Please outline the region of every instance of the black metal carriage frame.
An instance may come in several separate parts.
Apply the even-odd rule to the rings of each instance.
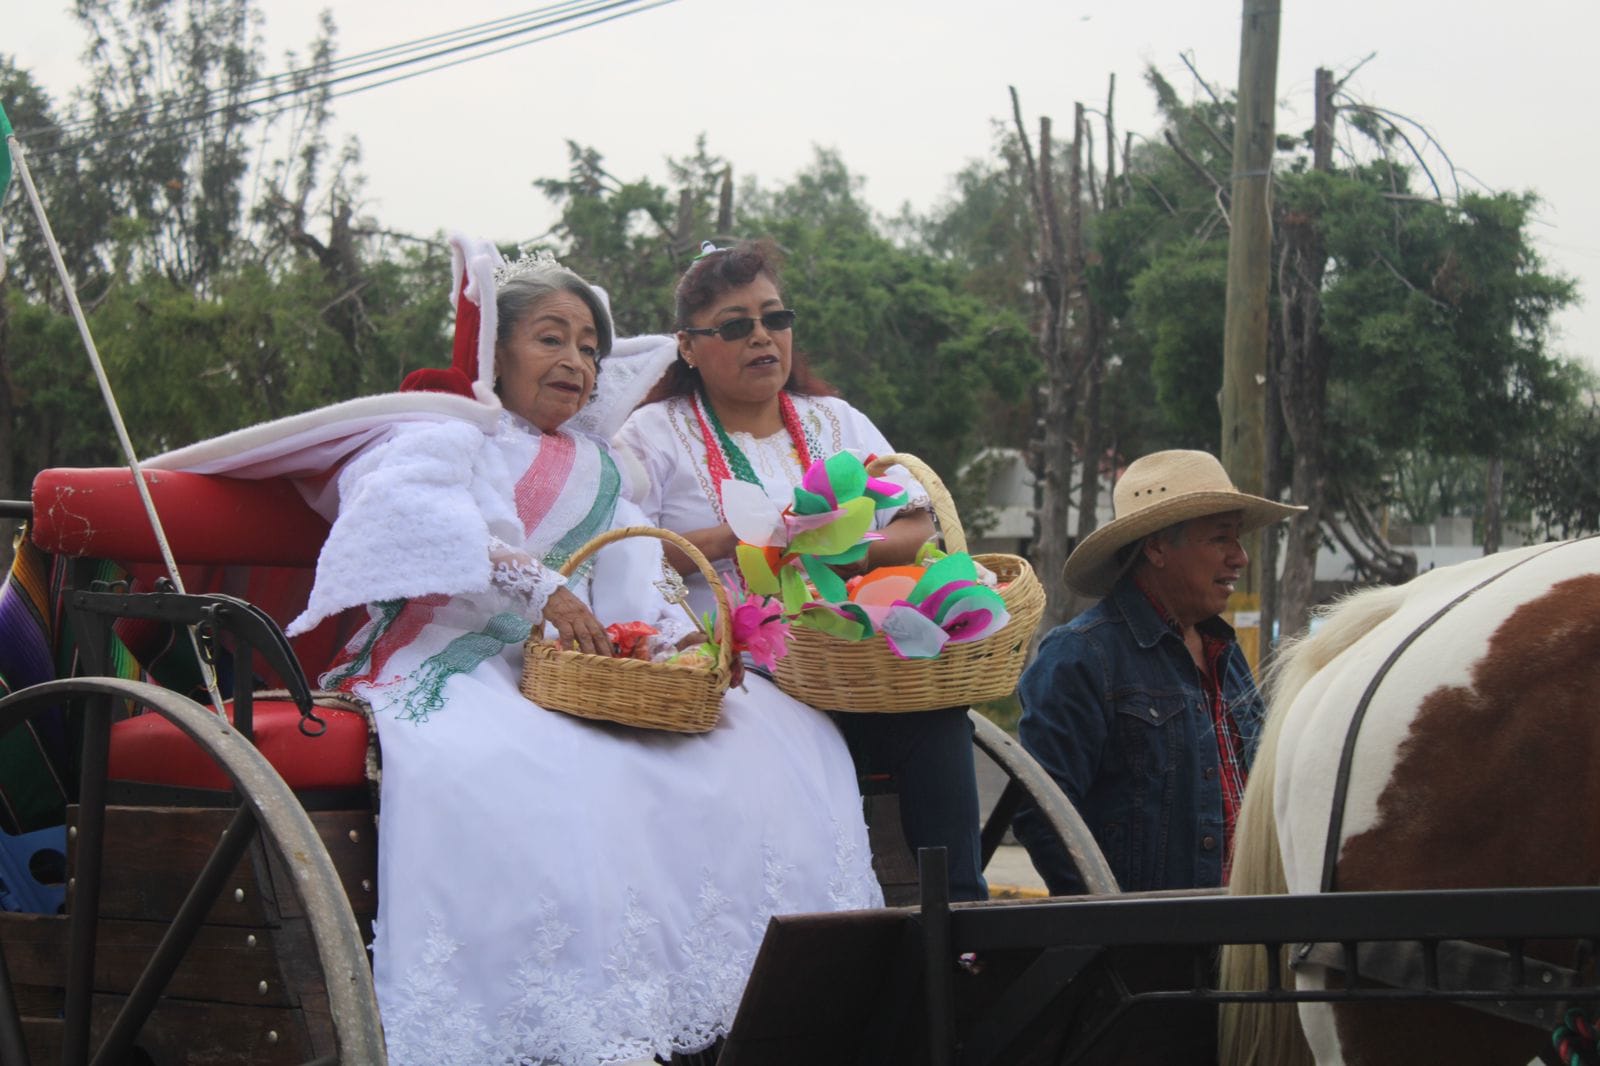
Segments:
[[[786,1066],[813,1061],[818,1045],[852,1049],[837,1062],[947,1066],[1215,1062],[1215,1010],[1224,1003],[1464,1004],[1530,1025],[1530,1058],[1570,1007],[1592,1012],[1600,1000],[1593,963],[1600,951],[1600,887],[1333,893],[1307,896],[1230,896],[1221,891],[1145,893],[951,905],[942,893],[943,854],[924,850],[921,905],[851,916],[819,915],[774,918],[721,1060],[722,1066]],[[1229,944],[1260,945],[1269,961],[1265,988],[1224,992],[1217,983],[1217,952]],[[1277,960],[1285,944],[1339,973],[1344,987],[1299,991]],[[1535,959],[1525,949],[1534,941],[1576,941],[1583,964],[1572,970]]]

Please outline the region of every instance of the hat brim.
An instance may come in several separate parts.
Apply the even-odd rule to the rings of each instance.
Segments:
[[[1167,527],[1192,519],[1235,511],[1243,512],[1242,533],[1252,532],[1306,510],[1304,506],[1286,505],[1245,493],[1222,491],[1203,491],[1178,495],[1098,528],[1081,542],[1068,558],[1063,573],[1066,583],[1075,591],[1088,596],[1102,597],[1108,593],[1122,574],[1116,556],[1122,548]]]

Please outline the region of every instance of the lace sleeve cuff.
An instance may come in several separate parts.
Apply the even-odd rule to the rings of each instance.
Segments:
[[[491,544],[491,585],[502,593],[526,603],[526,615],[533,620],[543,619],[543,610],[551,595],[566,584],[565,580],[559,572],[545,566],[495,538]]]

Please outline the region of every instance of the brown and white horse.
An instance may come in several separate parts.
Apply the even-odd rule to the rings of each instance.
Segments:
[[[1271,674],[1271,708],[1238,826],[1230,889],[1235,894],[1319,892],[1337,774],[1350,723],[1370,683],[1394,651],[1409,640],[1375,690],[1356,734],[1337,854],[1337,889],[1348,891],[1600,884],[1600,581],[1600,538],[1513,550],[1426,573],[1403,586],[1362,591],[1330,609],[1316,633],[1285,650]],[[1526,1064],[1550,1038],[1525,1025],[1445,1004],[1344,1005],[1302,1004],[1229,1008],[1222,1017],[1220,1056],[1223,1066],[1453,1062]],[[1264,988],[1267,963],[1260,949],[1228,948],[1223,954],[1223,987]],[[1328,972],[1314,965],[1295,972],[1300,988],[1324,988]],[[1469,590],[1470,594],[1429,624],[1435,615]]]

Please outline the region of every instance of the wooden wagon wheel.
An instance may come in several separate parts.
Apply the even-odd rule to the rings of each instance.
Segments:
[[[238,810],[130,992],[91,1062],[98,1066],[123,1063],[221,889],[259,830],[277,847],[304,910],[326,985],[338,1055],[315,1063],[381,1064],[387,1061],[366,950],[333,863],[302,805],[266,759],[223,719],[182,696],[150,684],[114,678],[86,677],[42,683],[0,699],[0,737],[39,711],[74,700],[83,706],[84,735],[76,842],[77,872],[69,893],[69,931],[62,1056],[64,1066],[89,1064],[91,996],[99,915],[111,716],[113,707],[123,700],[162,715],[204,750],[230,778],[241,800]],[[0,1062],[28,1064],[21,1017],[3,958],[0,954]]]
[[[974,744],[1007,774],[1007,785],[985,821],[981,834],[982,864],[987,867],[1024,799],[1031,799],[1068,854],[1090,894],[1112,894],[1120,891],[1116,879],[1090,831],[1079,814],[1051,777],[1015,739],[975,710],[968,710],[968,716],[974,727]]]

